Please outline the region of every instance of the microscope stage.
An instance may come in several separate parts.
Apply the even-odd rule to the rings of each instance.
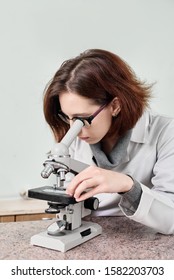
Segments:
[[[77,203],[74,197],[70,197],[72,196],[66,194],[64,190],[54,188],[51,186],[43,186],[45,187],[41,187],[28,190],[28,197],[37,199],[50,201],[52,202],[56,202],[61,204],[65,204],[70,205],[68,204],[73,204]]]

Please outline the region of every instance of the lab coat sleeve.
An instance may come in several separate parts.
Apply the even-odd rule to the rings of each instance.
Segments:
[[[174,123],[173,121],[165,126],[161,132],[159,136],[158,142],[156,146],[157,152],[157,159],[153,169],[153,175],[151,180],[153,185],[151,189],[144,185],[140,181],[142,192],[140,202],[136,211],[131,215],[127,212],[126,208],[122,207],[120,202],[120,207],[123,213],[131,219],[152,228],[161,233],[166,234],[174,234]]]
[[[122,207],[120,203],[120,207],[124,214],[131,219],[154,229],[158,232],[165,234],[174,234],[174,202],[169,198],[163,194],[159,193],[155,192],[157,191],[152,190],[141,184],[142,189],[142,193],[140,202],[138,207],[136,211],[133,215],[129,215],[129,211],[125,208],[122,208]]]

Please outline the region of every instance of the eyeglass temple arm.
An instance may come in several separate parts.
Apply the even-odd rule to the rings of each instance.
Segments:
[[[98,109],[92,116],[91,122],[93,119],[94,118],[108,105],[109,104],[107,103],[105,104]]]

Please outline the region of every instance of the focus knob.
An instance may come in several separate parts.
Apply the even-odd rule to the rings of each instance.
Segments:
[[[93,210],[97,210],[99,205],[99,201],[98,198],[94,197],[91,197],[87,199],[84,201],[84,207],[87,209]]]

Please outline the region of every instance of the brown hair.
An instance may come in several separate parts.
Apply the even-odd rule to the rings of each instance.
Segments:
[[[150,93],[151,86],[144,83],[137,79],[136,75],[126,62],[123,61],[119,56],[108,51],[97,49],[91,49],[84,52],[75,58],[65,61],[62,65],[46,88],[44,98],[44,113],[46,121],[50,126],[54,134],[56,140],[60,141],[69,128],[69,125],[64,122],[57,116],[60,109],[59,94],[63,92],[73,92],[87,98],[93,100],[94,104],[102,105],[110,101],[116,97],[118,98],[121,106],[121,110],[117,118],[113,118],[113,122],[109,132],[109,134],[116,134],[120,136],[129,130],[133,128],[147,106],[151,94]]]

